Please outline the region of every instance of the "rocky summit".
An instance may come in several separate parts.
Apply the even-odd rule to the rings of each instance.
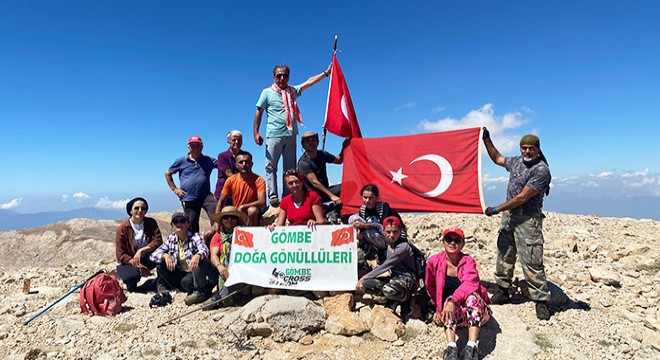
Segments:
[[[151,309],[148,304],[152,294],[130,293],[121,313],[114,317],[85,316],[80,313],[77,290],[28,325],[24,322],[101,268],[114,269],[114,234],[119,222],[76,219],[38,228],[0,233],[0,352],[4,359],[128,359],[155,358],[190,359],[441,359],[445,344],[442,328],[417,320],[410,320],[405,324],[375,300],[350,293],[318,293],[308,298],[269,291],[253,291],[242,304],[211,311],[200,311],[159,327],[163,323],[190,310],[183,302],[184,295],[176,292],[172,305]],[[540,321],[535,317],[534,303],[525,298],[527,288],[520,270],[516,268],[517,286],[511,304],[491,306],[495,316],[483,327],[479,345],[481,359],[660,359],[660,308],[658,304],[660,277],[660,225],[657,221],[548,213],[544,222],[546,271],[553,296],[550,321]],[[464,251],[476,258],[483,284],[492,292],[499,218],[464,214],[404,215],[412,241],[429,256],[440,251],[439,236],[444,228],[459,226],[465,231],[467,241]],[[169,212],[148,215],[157,219],[164,234],[169,231]],[[31,279],[31,293],[23,293],[24,279]],[[459,331],[459,347],[465,344],[467,334]]]

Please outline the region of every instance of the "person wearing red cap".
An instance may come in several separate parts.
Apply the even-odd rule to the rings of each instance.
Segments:
[[[213,170],[217,168],[217,160],[206,155],[202,155],[203,145],[202,139],[196,135],[192,135],[188,140],[188,153],[174,162],[165,173],[165,177],[168,185],[173,192],[180,200],[183,208],[190,221],[190,231],[197,233],[199,230],[199,219],[202,207],[210,218],[214,214],[217,205],[217,201],[214,195],[210,190],[210,177]],[[173,175],[179,172],[179,181],[180,185],[178,188],[173,179]]]
[[[367,274],[360,278],[356,285],[355,290],[359,292],[364,292],[368,294],[383,296],[389,300],[391,306],[394,310],[398,304],[401,304],[401,318],[406,321],[411,309],[411,296],[418,283],[415,271],[416,267],[413,250],[405,237],[400,236],[403,226],[400,220],[394,216],[389,216],[383,220],[384,231],[388,239],[388,248],[386,260],[376,268]],[[391,273],[391,277],[378,277],[388,271]]]
[[[474,360],[478,359],[477,343],[480,327],[487,322],[493,311],[487,306],[491,303],[488,293],[484,286],[480,284],[480,279],[476,267],[476,261],[470,256],[462,252],[465,242],[464,232],[459,228],[449,228],[443,232],[442,241],[444,251],[430,257],[427,263],[425,283],[428,294],[437,310],[434,317],[434,321],[445,328],[447,344],[444,354],[444,359],[458,359],[458,351],[455,332],[457,327],[468,327],[468,343],[464,349],[461,359]]]

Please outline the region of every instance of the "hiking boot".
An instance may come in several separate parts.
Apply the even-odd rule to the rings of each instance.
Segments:
[[[510,296],[508,290],[508,288],[503,288],[505,287],[498,286],[498,289],[494,291],[494,293],[492,297],[491,296],[491,301],[493,304],[500,305],[505,304],[510,302]]]
[[[278,198],[274,198],[270,199],[270,206],[273,207],[279,207],[280,203],[280,202]]]
[[[445,350],[443,354],[443,360],[459,360],[458,347],[448,346]]]
[[[479,353],[477,347],[467,346],[463,349],[463,351],[461,355],[461,360],[478,360],[479,358]]]
[[[189,306],[200,303],[206,301],[209,297],[210,296],[203,293],[198,291],[194,291],[194,292],[186,296],[184,300],[185,304]]]
[[[539,320],[549,320],[551,316],[550,317],[550,312],[545,302],[536,302],[536,315]]]
[[[156,284],[156,293],[162,295],[166,293],[169,294],[169,290],[165,284],[158,282]]]

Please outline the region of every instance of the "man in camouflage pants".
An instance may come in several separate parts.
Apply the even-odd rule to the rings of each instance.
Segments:
[[[548,195],[551,176],[545,157],[541,151],[539,138],[534,135],[525,135],[520,142],[521,156],[503,157],[494,146],[490,138],[489,132],[484,126],[482,138],[489,155],[495,164],[505,167],[510,174],[506,202],[498,206],[485,208],[485,214],[489,216],[502,212],[502,220],[497,243],[498,253],[495,276],[498,287],[492,298],[494,304],[503,304],[509,302],[509,289],[513,276],[516,257],[519,256],[524,276],[529,286],[530,298],[536,302],[536,314],[538,319],[547,320],[551,317],[547,304],[550,298],[543,262],[543,241],[542,224],[544,216],[541,211],[544,195]]]

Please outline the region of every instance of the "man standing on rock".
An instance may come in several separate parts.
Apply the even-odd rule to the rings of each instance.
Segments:
[[[307,79],[304,83],[294,86],[288,86],[290,70],[286,64],[276,65],[273,71],[273,83],[270,87],[263,89],[256,105],[257,109],[254,117],[253,130],[254,140],[257,145],[262,146],[264,138],[259,131],[264,110],[267,114],[266,137],[266,179],[268,198],[271,206],[279,206],[279,201],[277,183],[277,168],[280,156],[283,156],[283,165],[285,170],[296,168],[296,137],[298,133],[297,123],[303,124],[301,115],[296,101],[306,89],[316,84],[329,75],[331,71],[331,65],[324,71]],[[283,196],[289,193],[285,186],[283,190]]]
[[[188,153],[183,157],[176,159],[165,173],[165,177],[168,185],[173,192],[180,200],[185,213],[190,221],[190,230],[195,233],[199,232],[199,218],[201,213],[201,209],[204,208],[210,218],[215,212],[217,201],[210,189],[210,177],[211,173],[217,166],[217,160],[202,154],[203,146],[202,140],[199,136],[193,135],[188,140]],[[173,175],[179,172],[179,188],[174,182]]]
[[[503,157],[493,144],[488,131],[484,126],[482,138],[488,153],[494,163],[505,168],[510,174],[506,202],[500,205],[486,208],[485,213],[488,217],[502,212],[502,220],[497,243],[498,251],[495,278],[498,288],[491,299],[494,304],[503,304],[510,301],[509,288],[511,284],[517,255],[519,255],[524,276],[529,286],[530,298],[536,302],[536,314],[538,319],[547,320],[551,317],[547,304],[550,298],[543,262],[543,240],[542,225],[543,219],[542,208],[544,195],[548,195],[551,176],[546,159],[541,151],[539,138],[534,135],[524,135],[520,141],[521,156]]]

